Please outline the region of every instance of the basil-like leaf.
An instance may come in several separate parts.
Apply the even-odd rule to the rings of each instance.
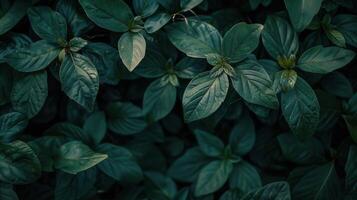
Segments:
[[[245,161],[244,161],[237,163],[234,167],[231,175],[230,176],[229,182],[230,188],[234,189],[238,189],[243,192],[247,193],[253,190],[257,189],[262,186],[262,182],[259,174],[257,170],[249,163]]]
[[[224,145],[222,141],[217,137],[211,134],[204,131],[199,130],[195,130],[195,136],[202,152],[208,156],[214,157],[218,157],[219,156],[223,153],[224,147]]]
[[[226,74],[222,74],[218,77],[214,78],[210,76],[210,72],[203,72],[194,77],[188,85],[185,90],[182,101],[183,105],[184,113],[184,117],[187,122],[190,122],[207,117],[217,110],[224,101],[228,91],[229,86],[229,82],[228,78]]]
[[[153,33],[159,30],[160,29],[170,21],[171,17],[172,16],[167,13],[164,12],[158,13],[151,16],[146,20],[144,25],[145,29],[148,33]]]
[[[254,124],[252,120],[249,116],[241,117],[236,123],[236,124],[231,131],[229,137],[229,143],[231,147],[233,153],[237,155],[244,155],[251,151],[254,145],[255,141],[255,129]]]
[[[96,165],[109,157],[105,154],[97,153],[92,150],[86,145],[79,141],[72,141],[67,143],[66,143],[60,147],[58,157],[55,162],[55,167],[67,173],[74,174],[84,171]]]
[[[128,31],[129,27],[130,20],[134,18],[133,14],[129,7],[124,1],[120,0],[113,0],[109,1],[103,0],[78,0],[87,15],[96,25],[105,29],[116,32],[124,32]]]
[[[28,124],[28,120],[26,116],[26,115],[23,114],[18,112],[9,112],[11,113],[4,114],[0,116],[0,141],[4,142],[8,142],[12,140],[16,135],[20,133],[26,128]]]
[[[338,14],[340,15],[336,15],[332,20],[332,24],[336,26],[337,30],[342,33],[346,41],[346,43],[352,46],[357,47],[357,27],[356,29],[357,21],[357,17],[356,15],[342,14]]]
[[[11,3],[12,2],[11,7],[6,10],[7,11],[6,13],[1,15],[0,20],[0,35],[2,35],[8,31],[16,25],[26,14],[27,9],[32,5],[32,2],[27,0],[17,0],[13,1],[8,1],[7,3]]]
[[[159,7],[159,5],[156,0],[133,0],[133,7],[137,15],[139,15],[143,17],[147,17],[155,13],[155,12]]]
[[[70,98],[85,108],[89,110],[93,109],[99,87],[99,80],[98,73],[95,67],[88,57],[75,53],[70,53],[66,55],[64,60],[61,65],[59,74],[62,87],[62,89],[67,95]]]
[[[282,182],[274,182],[266,185],[254,191],[249,192],[249,193],[244,196],[243,196],[242,200],[253,200],[251,199],[258,200],[263,200],[267,199],[276,200],[291,200],[291,198],[289,184],[286,182],[280,181]]]
[[[313,73],[328,73],[340,68],[346,65],[354,59],[355,55],[353,51],[338,47],[329,47],[317,46],[312,48],[311,48],[304,52],[298,60],[297,67],[305,71]]]
[[[207,55],[220,53],[221,51],[222,38],[219,32],[211,25],[207,23],[195,20],[188,20],[188,23],[182,22],[175,23],[166,27],[167,34],[170,40],[180,51],[184,52],[187,56],[197,58],[205,58]]]
[[[145,55],[146,47],[146,43],[145,39],[141,33],[134,33],[128,32],[123,34],[118,42],[118,48],[121,60],[122,60],[124,64],[130,72],[134,70],[144,57]]]

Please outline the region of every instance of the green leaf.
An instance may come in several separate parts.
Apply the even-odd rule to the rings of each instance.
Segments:
[[[152,117],[154,121],[157,121],[163,118],[170,113],[174,106],[176,101],[176,89],[173,85],[169,83],[165,83],[162,79],[157,79],[150,84],[145,91],[144,95],[143,104],[143,113],[148,114]]]
[[[278,82],[278,87],[282,87],[280,88],[285,92],[290,90],[293,89],[296,83],[298,76],[295,70],[284,70],[282,71],[277,73],[276,76],[275,80],[279,81]],[[276,89],[279,90],[281,89]]]
[[[86,14],[94,23],[100,27],[111,31],[118,32],[125,32],[129,30],[129,25],[130,21],[134,18],[133,14],[129,7],[124,1],[120,0],[113,0],[109,1],[103,0],[78,0],[84,10]]]
[[[308,170],[303,171],[299,172],[300,168],[293,170],[289,176],[289,179],[293,179],[293,178],[297,180],[296,184],[292,188],[292,198],[299,200],[305,199],[326,200],[331,200],[340,199],[340,188],[338,177],[336,173],[334,163],[326,163],[328,164],[321,165]],[[301,174],[300,178],[296,178],[295,175]]]
[[[263,26],[259,24],[247,24],[243,22],[235,25],[229,30],[225,33],[223,40],[223,53],[226,58],[227,56],[229,63],[235,63],[243,60],[257,48],[259,43],[260,37],[261,32],[263,28]]]
[[[59,136],[64,136],[69,138],[73,140],[79,140],[85,143],[86,144],[92,144],[92,139],[89,134],[85,133],[83,129],[75,125],[68,122],[61,122],[52,126],[48,129],[47,129],[45,133],[46,135]]]
[[[163,199],[161,200],[168,199],[174,199],[175,195],[176,195],[177,189],[175,182],[170,178],[158,172],[150,171],[145,173],[145,175],[148,180],[145,188],[147,195],[149,199]]]
[[[136,106],[131,103],[129,103],[115,102],[108,105],[106,109],[108,128],[112,131],[116,133],[125,135],[129,135],[141,132],[142,131],[146,128],[146,122],[144,121],[143,114],[142,110]]]
[[[65,18],[59,13],[55,11],[48,7],[42,6],[38,6],[40,7],[33,7],[28,10],[28,15],[32,28],[37,35],[41,38],[45,40],[50,42],[54,42],[59,44],[64,45],[67,39],[67,26]]]
[[[316,0],[312,1],[306,0],[284,0],[287,9],[290,17],[290,19],[295,29],[299,32],[303,31],[310,23],[315,15],[319,12],[321,5],[321,4],[323,0]]]
[[[85,121],[83,127],[84,132],[88,134],[93,142],[93,144],[97,145],[101,142],[105,135],[107,130],[106,118],[104,112],[100,111],[99,111],[92,113]]]
[[[209,163],[212,159],[203,154],[199,147],[194,147],[187,150],[186,153],[173,162],[168,171],[168,174],[173,178],[180,181],[185,182],[194,182],[196,179],[202,167]]]
[[[72,141],[67,143],[66,143],[60,147],[58,156],[55,162],[55,167],[67,173],[74,174],[84,171],[98,164],[109,157],[107,154],[97,153],[92,150],[86,145],[79,141]]]
[[[351,98],[353,95],[353,89],[351,84],[347,77],[342,74],[343,73],[337,72],[332,72],[323,77],[323,78],[320,83],[322,88],[329,93],[342,98]]]
[[[346,41],[346,43],[352,46],[357,47],[357,22],[357,17],[356,15],[342,14],[338,14],[340,15],[336,15],[332,20],[333,25],[335,25],[338,31],[342,33]]]
[[[288,22],[282,18],[270,16],[266,19],[262,33],[262,41],[264,46],[267,51],[273,58],[277,59],[284,56],[288,57],[291,55],[296,55],[299,48],[299,44],[298,37]]]
[[[32,2],[27,0],[14,0],[16,1],[12,1],[11,7],[10,7],[6,10],[7,12],[0,17],[0,35],[2,35],[14,27],[26,14],[27,9],[32,5]],[[11,2],[10,0],[8,3]]]
[[[229,161],[220,160],[216,160],[211,162],[201,169],[195,187],[195,191],[194,189],[195,196],[201,196],[209,194],[214,192],[221,188],[225,183],[229,177],[233,168],[233,164]]]
[[[16,70],[22,72],[32,72],[41,70],[45,68],[57,57],[60,52],[60,48],[56,45],[49,43],[45,40],[41,40],[31,44],[30,46],[17,49],[11,53],[5,56],[5,59],[8,64]]]
[[[218,77],[214,78],[210,76],[210,72],[203,72],[194,77],[190,82],[186,88],[183,97],[182,104],[183,102],[184,115],[185,121],[190,122],[201,119],[207,117],[216,111],[224,101],[228,91],[229,86],[229,82],[228,78],[226,74],[222,74]]]
[[[191,79],[195,77],[197,75],[205,70],[206,66],[205,62],[202,62],[204,61],[200,59],[196,59],[188,57],[185,57],[179,61],[174,67],[175,73],[179,78],[186,79]]]
[[[346,164],[345,166],[346,178],[345,182],[347,191],[352,192],[357,190],[357,181],[356,183],[357,177],[357,148],[355,145],[351,145],[349,151]]]
[[[15,141],[8,144],[0,144],[0,181],[3,182],[13,184],[28,184],[33,182],[37,180],[41,175],[41,165],[39,160],[36,155],[30,147],[25,143],[21,141]]]
[[[327,28],[329,29],[325,30],[326,35],[331,42],[337,46],[341,47],[346,48],[346,42],[344,37],[342,33],[337,30],[332,28]]]
[[[54,194],[54,199],[57,200],[81,199],[83,198],[94,189],[95,184],[96,180],[96,176],[97,172],[95,168],[93,168],[79,173],[75,175],[69,174],[62,172],[58,172],[56,178],[56,184]]]
[[[260,64],[254,61],[250,61],[239,65],[235,69],[235,77],[231,78],[232,84],[234,88],[241,97],[248,102],[251,103],[263,106],[268,108],[275,109],[279,106],[279,103],[275,91],[272,89],[273,83],[271,80],[269,75]]]
[[[0,116],[0,141],[4,142],[8,142],[12,140],[15,136],[22,132],[27,126],[28,125],[28,121],[27,116],[23,114],[18,112],[11,112]]]
[[[66,94],[69,98],[73,100],[88,110],[94,109],[93,108],[99,88],[99,80],[98,73],[95,67],[88,57],[75,53],[70,53],[66,55],[64,60],[61,65],[59,74],[62,87],[62,89]]]
[[[97,151],[102,153],[108,155],[108,158],[99,164],[99,169],[109,176],[113,178],[118,181],[123,182],[135,183],[139,182],[142,178],[142,172],[140,166],[136,162],[134,157],[129,150],[122,147],[110,144],[102,144],[97,147]]]
[[[330,47],[316,46],[309,49],[302,54],[298,61],[297,67],[305,71],[313,73],[328,73],[340,68],[346,65],[354,59],[355,55],[353,51],[338,47]]]
[[[118,42],[118,48],[120,57],[126,67],[130,72],[134,70],[144,57],[146,48],[146,43],[145,39],[141,33],[134,33],[128,32],[123,34],[120,38]]]
[[[199,21],[193,20],[189,20],[186,22],[181,22],[175,23],[166,27],[167,34],[170,40],[180,51],[184,52],[187,56],[195,58],[204,58],[208,56],[206,55],[213,54],[219,54],[221,51],[222,38],[219,32],[211,25],[207,23]]]
[[[88,43],[87,41],[79,37],[76,37],[72,38],[69,42],[70,51],[75,52],[77,52],[87,45]]]
[[[180,6],[182,10],[182,11],[186,11],[191,10],[195,7],[202,3],[204,1],[202,0],[180,0]]]
[[[241,161],[234,166],[232,173],[229,180],[230,188],[235,189],[240,189],[238,190],[244,193],[247,193],[253,190],[255,190],[262,186],[262,184],[260,176],[256,169],[249,163],[245,161]]]
[[[1,183],[0,184],[0,199],[5,200],[18,200],[18,197],[11,184]]]
[[[314,134],[318,124],[319,120],[319,116],[320,108],[319,103],[313,89],[311,88],[309,84],[305,82],[302,78],[298,77],[297,81],[294,88],[288,92],[282,93],[281,98],[281,107],[284,117],[293,133],[300,138],[306,138]]]
[[[159,5],[156,0],[133,0],[133,7],[137,15],[139,15],[143,17],[148,17],[153,14],[155,13],[155,12],[159,7]]]
[[[13,108],[17,111],[26,114],[28,118],[32,118],[40,111],[44,104],[48,95],[47,75],[47,71],[40,71],[27,75],[19,80],[15,83],[11,92],[11,96],[10,97]]]
[[[277,137],[282,153],[287,160],[293,162],[297,164],[312,164],[321,162],[325,161],[325,155],[324,148],[321,142],[318,140],[314,138],[310,138],[309,140],[301,141],[295,136],[292,134],[288,133],[286,134],[282,134]]]
[[[262,187],[255,191],[253,191],[245,195],[242,199],[243,200],[268,200],[266,199],[273,200],[291,200],[289,184],[285,182],[281,181],[283,182],[275,182],[268,184],[263,187]]]
[[[222,141],[217,137],[211,134],[204,131],[199,130],[195,130],[194,133],[197,141],[201,150],[205,155],[213,157],[217,157],[221,155],[222,154],[224,149],[224,145]]]
[[[231,131],[229,135],[229,143],[233,153],[236,155],[242,156],[250,152],[254,145],[255,141],[255,129],[254,124],[251,118],[250,118],[249,115],[242,117],[236,122],[236,124]]]
[[[166,64],[167,61],[165,57],[159,52],[155,50],[149,49],[148,50],[144,58],[137,67],[136,67],[134,72],[139,75],[146,78],[157,78],[162,76],[167,73],[166,72],[164,68]]]
[[[167,24],[171,19],[171,15],[168,15],[170,14],[163,12],[159,12],[161,13],[157,13],[151,16],[146,20],[144,25],[145,29],[148,33],[153,33],[157,31]]]

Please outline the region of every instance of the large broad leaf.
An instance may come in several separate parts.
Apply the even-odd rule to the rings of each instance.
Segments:
[[[168,34],[170,40],[180,51],[184,52],[187,56],[197,58],[205,58],[209,54],[219,54],[221,51],[222,38],[219,32],[211,25],[207,23],[200,21],[192,20],[188,20],[190,21],[184,22],[174,23],[174,24],[167,26],[166,30]]]
[[[229,161],[221,160],[217,160],[211,162],[201,169],[195,186],[195,196],[201,196],[209,194],[214,192],[221,188],[225,183],[229,177],[233,168],[233,164]]]
[[[16,135],[20,133],[26,128],[28,124],[28,120],[26,116],[24,114],[17,112],[11,112],[0,116],[0,141],[4,142],[8,142],[12,140]]]
[[[55,11],[48,7],[41,6],[39,7],[33,7],[28,10],[28,14],[31,25],[35,33],[43,39],[48,41],[57,43],[63,45],[64,45],[67,39],[67,26],[65,18],[59,13]]]
[[[131,103],[129,103],[116,102],[108,105],[107,109],[106,107],[106,112],[108,120],[107,122],[108,124],[108,128],[112,131],[119,134],[128,135],[138,133],[144,130],[146,126],[146,122],[144,120],[143,114],[142,110]]]
[[[72,141],[65,144],[60,147],[58,156],[55,162],[55,167],[67,173],[74,174],[84,171],[96,165],[109,157],[107,154],[97,153],[95,152],[86,145],[79,141]]]
[[[223,152],[224,148],[224,145],[222,141],[217,137],[216,136],[206,132],[199,130],[195,130],[195,132],[194,133],[200,148],[202,152],[208,156],[216,157],[220,156]]]
[[[59,74],[62,87],[62,89],[67,95],[70,98],[88,110],[94,109],[93,108],[99,88],[99,80],[98,73],[95,67],[88,57],[75,53],[70,53],[66,55],[64,60],[61,65]]]
[[[11,184],[1,183],[0,184],[0,199],[3,200],[18,200],[18,197],[15,191],[13,190],[13,186]]]
[[[254,166],[253,166],[249,163],[245,161],[241,161],[235,165],[229,180],[230,188],[233,189],[238,189],[244,193],[247,193],[253,190],[257,189],[262,186],[262,182],[259,174],[255,168]]]
[[[311,169],[305,170],[299,168],[292,171],[289,176],[289,180],[293,181],[295,183],[292,187],[292,197],[297,200],[313,199],[318,200],[332,200],[341,199],[340,192],[340,187],[338,177],[336,173],[334,163],[329,163],[322,165],[318,166]]]
[[[325,161],[325,154],[324,149],[322,143],[318,140],[314,138],[304,141],[300,141],[297,137],[292,134],[288,133],[289,134],[282,134],[278,136],[278,139],[280,147],[285,158],[290,161],[299,164],[310,164],[317,163]]]
[[[235,69],[235,76],[231,80],[234,88],[241,97],[248,102],[269,108],[276,109],[279,105],[279,103],[275,92],[272,87],[273,83],[269,75],[261,65],[254,61],[250,61],[243,64],[238,65]]]
[[[191,182],[195,181],[199,173],[200,169],[211,161],[212,159],[203,154],[199,147],[195,147],[189,149],[171,165],[168,171],[168,174],[175,179],[184,182]]]
[[[323,0],[316,0],[312,1],[308,0],[284,0],[287,9],[290,17],[290,19],[294,27],[298,32],[302,31],[309,25],[313,18],[319,11]]]
[[[64,136],[73,140],[77,140],[81,141],[86,144],[88,144],[88,145],[93,143],[93,141],[90,135],[86,133],[83,129],[75,125],[68,122],[61,122],[52,126],[48,129],[47,129],[45,133],[46,135],[57,136]]]
[[[36,181],[41,175],[41,165],[39,160],[36,155],[30,147],[25,143],[21,141],[15,141],[8,144],[0,144],[0,181],[3,182],[13,184],[27,184]]]
[[[137,15],[139,15],[143,17],[147,17],[153,14],[159,7],[159,5],[156,0],[133,0],[133,7]]]
[[[58,172],[56,176],[56,184],[54,194],[55,200],[70,200],[81,199],[85,197],[94,187],[96,180],[97,171],[96,168],[91,168],[91,169],[81,172],[75,175],[62,172]]]
[[[268,200],[291,200],[289,184],[285,182],[273,182],[255,191],[253,191],[245,195],[242,199],[243,200]]]
[[[11,7],[4,8],[7,12],[0,17],[0,35],[4,34],[5,33],[15,26],[22,18],[24,16],[25,16],[27,10],[32,4],[32,2],[27,0],[16,0],[14,1],[8,0],[3,1],[3,2],[9,3],[9,5],[12,1]]]
[[[229,143],[233,153],[236,155],[243,155],[247,154],[253,147],[255,142],[256,135],[255,137],[255,129],[254,124],[252,120],[249,116],[244,116],[239,119],[236,123],[236,124],[233,128],[229,136]]]
[[[297,63],[297,67],[305,71],[313,73],[328,73],[340,68],[352,61],[355,56],[355,52],[343,48],[337,47],[324,47],[320,45],[309,49],[302,54]]]
[[[80,3],[88,17],[96,24],[100,27],[116,32],[124,32],[128,31],[129,27],[128,27],[130,22],[134,17],[132,12],[129,7],[124,1],[120,0],[113,0],[109,1],[105,0],[79,0]]]
[[[79,7],[78,1],[70,0],[59,0],[56,6],[56,10],[63,15],[67,22],[69,27],[69,32],[74,36],[80,36],[89,31],[94,26],[92,22],[80,11],[82,11],[80,5]]]
[[[357,191],[357,181],[356,183],[357,177],[357,146],[353,145],[350,148],[348,155],[347,161],[345,166],[346,178],[345,183],[346,181],[346,187],[347,191],[351,192],[355,191],[353,192]]]
[[[229,85],[229,81],[227,75],[224,73],[217,77],[211,77],[209,72],[203,72],[194,77],[188,85],[185,90],[182,101],[183,105],[184,113],[184,117],[187,122],[191,122],[197,120],[207,117],[217,110],[224,101],[228,91]]]
[[[223,40],[223,53],[230,63],[235,63],[240,61],[244,59],[257,48],[260,40],[260,34],[263,28],[263,26],[259,24],[253,24],[239,23],[235,25],[229,30],[225,33]]]
[[[288,92],[282,93],[281,98],[281,106],[282,112],[293,133],[297,135],[300,138],[305,138],[313,135],[317,127],[319,120],[319,116],[320,108],[319,103],[313,89],[311,88],[309,84],[305,82],[302,78],[298,77],[297,81],[294,88]]]
[[[127,68],[130,72],[134,70],[144,57],[146,48],[146,43],[145,39],[141,33],[136,33],[128,32],[123,34],[120,38],[118,42],[118,48],[120,57],[122,61]]]
[[[146,78],[157,78],[162,76],[167,73],[166,72],[165,67],[167,61],[165,57],[158,51],[150,49],[148,49],[144,58],[140,63],[138,67],[136,67],[134,72],[139,75]]]
[[[266,19],[262,33],[262,41],[264,46],[267,51],[272,57],[276,59],[280,56],[287,56],[294,55],[297,53],[299,46],[298,36],[287,21],[279,17],[270,16]]]
[[[12,67],[18,71],[23,72],[32,72],[40,70],[46,68],[58,55],[61,49],[57,46],[44,40],[41,40],[31,44],[30,46],[17,49],[11,53],[5,56],[6,62]]]
[[[186,79],[191,79],[193,78],[200,73],[206,70],[206,64],[203,59],[198,59],[187,57],[185,57],[179,61],[174,67],[175,73],[179,78]]]
[[[122,147],[110,144],[102,144],[97,147],[97,151],[108,155],[108,158],[99,164],[99,169],[109,176],[113,178],[118,181],[124,182],[135,183],[139,182],[142,178],[142,172],[140,167],[136,162],[134,157],[130,151]]]
[[[347,43],[348,44],[352,46],[357,47],[357,16],[355,15],[341,14],[336,16],[332,19],[332,23],[335,25],[336,25],[337,30],[342,33]]]
[[[43,106],[46,100],[48,94],[47,75],[47,71],[40,71],[27,75],[15,83],[11,92],[11,102],[13,107],[16,111],[21,112],[27,115],[27,117],[31,118],[39,112]]]
[[[173,85],[168,82],[165,83],[162,79],[157,79],[149,85],[147,89],[145,91],[143,102],[143,111],[145,114],[149,114],[153,119],[155,121],[159,120],[163,118],[170,113],[174,106],[176,101],[176,89]]]

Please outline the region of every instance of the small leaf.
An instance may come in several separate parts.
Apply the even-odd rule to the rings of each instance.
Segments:
[[[247,193],[253,190],[257,189],[262,186],[262,182],[259,174],[255,168],[255,167],[245,161],[244,161],[237,163],[233,169],[232,173],[230,176],[229,182],[230,188],[234,189],[238,189],[244,193]]]
[[[316,46],[309,49],[302,54],[298,61],[297,67],[305,71],[313,73],[328,73],[340,68],[346,65],[354,59],[355,55],[353,51],[337,47],[330,47]]]
[[[118,46],[120,57],[124,64],[131,73],[137,66],[141,61],[144,58],[146,49],[146,43],[145,39],[141,33],[135,33],[127,32],[122,35],[118,43]]]
[[[169,13],[162,12],[160,13],[158,13],[151,16],[146,20],[144,25],[145,29],[148,33],[153,33],[157,31],[167,24],[171,19],[171,15],[167,14]]]
[[[72,38],[69,42],[70,51],[75,52],[77,52],[87,45],[88,43],[87,41],[79,37],[76,37]]]
[[[291,200],[289,184],[286,182],[281,181],[283,182],[275,182],[268,184],[263,187],[262,187],[255,191],[252,191],[245,195],[242,199],[243,200],[265,200],[269,199],[270,200]]]
[[[0,141],[4,142],[8,142],[12,140],[16,135],[20,133],[26,128],[28,124],[28,120],[26,116],[26,115],[23,114],[18,112],[11,112],[0,116]]]
[[[238,120],[230,133],[229,138],[229,143],[233,153],[236,155],[242,156],[250,152],[254,145],[255,141],[255,129],[254,124],[252,120],[249,116],[242,117]]]
[[[223,153],[224,147],[224,145],[222,141],[217,137],[209,133],[199,130],[195,130],[194,133],[197,141],[202,152],[208,156],[214,157],[218,157],[219,156]]]
[[[98,111],[97,111],[88,116],[88,117],[85,121],[83,127],[84,132],[88,134],[91,138],[94,144],[98,145],[101,142],[105,135],[107,130],[106,118],[104,112]]]
[[[74,174],[84,171],[98,164],[109,157],[108,156],[107,154],[96,153],[92,150],[86,145],[81,142],[77,141],[71,141],[61,146],[59,150],[59,154],[58,157],[55,162],[55,167],[67,173]]]
[[[137,15],[139,15],[143,17],[148,17],[153,14],[155,13],[155,12],[159,7],[159,5],[156,0],[133,0],[133,7]]]
[[[223,74],[215,78],[211,78],[210,72],[203,72],[194,77],[188,85],[185,90],[182,101],[183,105],[184,113],[184,117],[187,122],[191,122],[197,120],[207,117],[217,110],[223,102],[227,94],[229,86],[229,81],[227,75]]]

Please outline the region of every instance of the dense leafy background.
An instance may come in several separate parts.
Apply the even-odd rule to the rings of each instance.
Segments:
[[[357,63],[355,57],[357,45],[357,3],[353,0],[124,0],[0,0],[0,200],[30,199],[81,200],[87,199],[156,200],[347,200],[357,199]]]

